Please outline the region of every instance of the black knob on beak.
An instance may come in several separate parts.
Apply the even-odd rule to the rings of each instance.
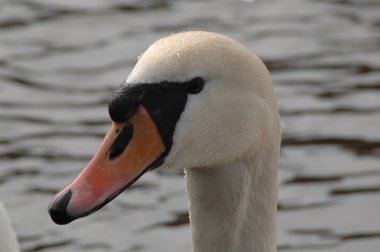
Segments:
[[[108,108],[111,119],[115,122],[125,122],[134,114],[137,109],[142,98],[143,94],[142,90],[137,86],[124,86],[122,85],[115,93],[109,101]]]

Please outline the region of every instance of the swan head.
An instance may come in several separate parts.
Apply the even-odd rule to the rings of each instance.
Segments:
[[[106,204],[134,182],[147,171],[153,169],[184,169],[197,167],[206,169],[233,162],[250,154],[259,152],[263,149],[276,152],[279,139],[279,118],[270,76],[262,61],[247,49],[232,39],[215,33],[205,32],[184,32],[161,39],[150,46],[141,56],[127,79],[115,93],[109,103],[109,112],[112,122],[112,126],[94,157],[77,178],[58,193],[53,199],[49,207],[49,213],[56,224],[65,224],[94,212]]]

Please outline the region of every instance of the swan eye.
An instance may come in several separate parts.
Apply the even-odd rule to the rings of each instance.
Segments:
[[[204,85],[205,82],[203,78],[199,77],[195,77],[187,83],[187,92],[191,94],[196,94],[200,92],[203,89]]]

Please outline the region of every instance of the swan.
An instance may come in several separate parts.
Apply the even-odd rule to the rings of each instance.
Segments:
[[[0,200],[0,252],[19,252],[20,250],[16,235],[12,228],[10,219],[9,218],[6,210],[4,206]]]
[[[54,196],[49,206],[49,214],[56,224],[65,224],[90,214],[101,208],[148,171],[154,169],[184,170],[189,204],[189,214],[194,252],[272,252],[276,251],[277,169],[281,137],[278,108],[269,73],[263,62],[246,48],[231,38],[211,32],[194,31],[174,34],[153,43],[140,57],[127,79],[110,99],[108,107],[112,125],[91,161],[77,177]]]

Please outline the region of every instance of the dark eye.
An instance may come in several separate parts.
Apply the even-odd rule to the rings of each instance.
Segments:
[[[187,92],[191,94],[196,94],[200,92],[203,88],[205,82],[203,78],[199,77],[195,77],[187,83]]]

